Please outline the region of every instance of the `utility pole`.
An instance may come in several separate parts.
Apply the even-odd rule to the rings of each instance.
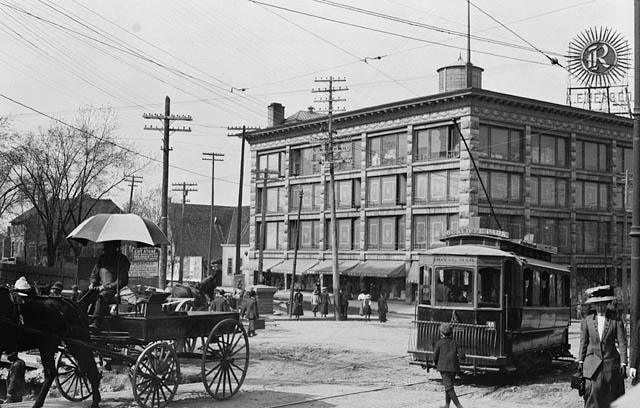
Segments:
[[[259,251],[258,269],[259,273],[258,279],[259,283],[262,282],[264,273],[263,268],[263,251],[265,246],[266,230],[266,218],[267,196],[267,183],[269,175],[280,175],[280,172],[276,170],[270,170],[265,168],[264,170],[255,170],[256,178],[256,187],[261,178],[263,182],[263,186],[261,194],[261,221],[260,228]]]
[[[170,123],[177,120],[188,121],[192,120],[191,116],[185,115],[171,115],[170,110],[170,99],[168,95],[165,98],[165,114],[143,114],[143,118],[148,119],[158,119],[162,121],[162,126],[160,127],[145,125],[144,130],[158,130],[163,132],[163,144],[162,148],[163,154],[163,175],[162,186],[161,209],[161,218],[160,227],[165,236],[168,236],[167,223],[168,201],[169,156],[169,140],[170,132],[190,132],[192,128],[171,128]],[[167,256],[167,244],[162,244],[161,249],[159,279],[158,285],[160,289],[164,289],[166,280]]]
[[[132,209],[133,191],[137,184],[143,183],[142,182],[143,177],[141,176],[132,175],[125,178],[125,182],[130,183],[130,197],[129,204],[128,213],[131,213]]]
[[[301,209],[303,197],[304,193],[302,188],[300,188],[299,193],[299,197],[297,217],[297,222],[295,239],[294,256],[293,261],[291,282],[290,286],[289,317],[290,319],[292,317],[293,309],[294,286],[295,282],[296,272],[297,257],[299,246],[300,229]],[[285,289],[286,287],[286,278],[285,280]]]
[[[194,191],[198,190],[194,188],[191,188],[198,185],[195,183],[189,183],[183,182],[181,183],[173,183],[172,185],[179,188],[175,188],[171,191],[182,191],[182,206],[181,223],[180,234],[179,247],[180,261],[179,268],[178,281],[181,285],[183,282],[184,259],[185,251],[186,247],[184,239],[185,217],[185,205],[187,201],[188,203],[187,197],[188,193]]]
[[[241,252],[241,248],[242,216],[243,179],[244,171],[245,142],[246,138],[246,130],[258,130],[258,127],[251,127],[243,126],[241,127],[229,127],[226,129],[234,131],[239,130],[243,131],[240,135],[241,139],[241,147],[240,170],[238,193],[237,214],[236,234],[235,253],[235,274],[240,276],[241,272],[240,268]],[[237,134],[232,136],[238,136]]]
[[[632,352],[631,359],[635,357],[634,350],[638,349],[636,346],[640,340],[636,337],[638,321],[640,317],[640,186],[636,182],[640,177],[640,79],[640,36],[640,0],[634,0],[634,73],[633,77],[637,79],[634,82],[633,135],[633,171],[632,176],[634,183],[632,187],[632,224],[630,233],[632,246],[631,251],[631,286],[630,290],[631,300],[631,348]]]
[[[331,228],[332,254],[332,274],[333,278],[334,312],[335,320],[340,320],[341,318],[337,305],[340,288],[338,262],[338,232],[336,222],[336,216],[335,175],[333,151],[333,129],[332,124],[334,107],[332,103],[346,100],[342,98],[334,98],[334,92],[349,90],[345,87],[334,88],[334,82],[346,82],[345,78],[335,78],[331,76],[327,78],[316,79],[315,83],[328,83],[328,87],[320,89],[313,89],[312,93],[328,93],[328,98],[316,100],[315,102],[324,102],[328,103],[328,137],[325,146],[325,161],[329,167],[330,184],[329,182],[330,194]]]
[[[208,263],[207,270],[209,275],[213,274],[212,273],[212,244],[213,234],[214,212],[214,199],[215,161],[223,161],[224,154],[217,153],[213,152],[209,153],[203,152],[203,156],[202,160],[209,161],[212,163],[211,170],[211,203],[210,214],[209,233],[208,256]]]

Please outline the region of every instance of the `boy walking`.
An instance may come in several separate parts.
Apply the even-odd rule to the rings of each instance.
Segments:
[[[465,358],[464,352],[458,349],[458,345],[452,337],[453,330],[451,325],[447,323],[442,323],[439,328],[442,338],[436,344],[433,357],[436,368],[440,373],[445,390],[445,408],[449,408],[452,401],[457,408],[462,408],[454,389],[454,381],[456,374],[460,371],[459,362],[459,358]]]

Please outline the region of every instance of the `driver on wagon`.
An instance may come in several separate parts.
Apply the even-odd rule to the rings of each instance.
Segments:
[[[120,252],[120,241],[108,241],[103,243],[103,253],[99,258],[91,273],[89,291],[89,302],[96,304],[89,328],[93,330],[99,331],[104,317],[108,312],[108,305],[112,303],[116,295],[117,291],[127,286],[130,263],[127,257]]]

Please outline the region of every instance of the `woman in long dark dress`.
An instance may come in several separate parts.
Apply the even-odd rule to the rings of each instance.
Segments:
[[[303,311],[303,296],[299,288],[295,290],[297,291],[294,295],[294,306],[293,315],[295,315],[298,320],[300,316],[304,314]]]
[[[329,308],[330,300],[329,294],[326,287],[323,287],[321,292],[320,295],[320,313],[322,317],[327,317]]]
[[[615,298],[613,287],[606,285],[586,290],[587,298],[584,304],[593,304],[597,313],[589,315],[582,319],[578,365],[585,381],[585,408],[608,408],[612,402],[625,393],[624,377],[627,363],[627,347],[626,334],[623,322],[614,311],[610,311],[607,307]]]
[[[378,314],[379,322],[383,323],[387,321],[388,304],[386,299],[387,295],[384,293],[382,293],[378,300]]]

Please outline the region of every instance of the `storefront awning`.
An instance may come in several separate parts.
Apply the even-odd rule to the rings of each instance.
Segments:
[[[284,261],[281,259],[263,258],[263,269],[265,272]],[[257,271],[258,267],[259,259],[250,259],[247,263],[243,264],[241,269],[247,271]]]
[[[382,278],[406,277],[405,261],[366,261],[353,268],[346,271],[344,275],[355,276],[375,277]]]
[[[418,261],[412,261],[410,269],[407,275],[406,282],[418,284],[420,281],[420,265]]]
[[[525,263],[523,264],[528,264],[542,268],[548,269],[565,272],[569,272],[569,267],[564,265],[560,264],[553,263],[542,260],[520,256],[519,259]]]
[[[315,266],[306,271],[305,274],[333,274],[333,260],[326,260],[322,261]],[[356,266],[361,262],[357,260],[345,260],[338,262],[338,268],[339,274],[346,274],[347,271]]]
[[[319,261],[315,259],[297,259],[296,264],[296,274],[303,274],[309,269],[313,267],[319,263]],[[293,270],[293,259],[288,259],[276,265],[271,268],[271,272],[278,273],[284,273],[291,274]]]

